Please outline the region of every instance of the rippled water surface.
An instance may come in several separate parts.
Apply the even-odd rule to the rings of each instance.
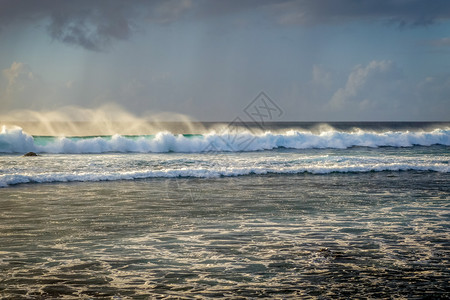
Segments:
[[[248,176],[202,179],[185,178],[173,179],[160,178],[130,181],[65,183],[19,185],[0,190],[0,295],[9,298],[28,298],[51,297],[59,298],[164,297],[248,298],[257,297],[280,298],[313,297],[334,298],[361,297],[384,298],[449,298],[450,274],[450,175],[446,173],[409,171],[314,175],[309,174]]]

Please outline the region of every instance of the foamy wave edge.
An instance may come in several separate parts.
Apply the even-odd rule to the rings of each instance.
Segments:
[[[369,132],[361,130],[354,132],[328,131],[317,134],[290,130],[282,134],[268,132],[258,135],[249,132],[235,133],[217,133],[213,132],[199,136],[188,137],[167,132],[161,132],[151,137],[147,136],[131,137],[116,135],[109,137],[94,137],[83,139],[76,139],[64,137],[56,138],[44,145],[39,145],[33,137],[24,132],[19,128],[8,129],[3,126],[0,136],[0,153],[22,153],[32,151],[42,153],[75,153],[79,154],[90,153],[123,152],[152,153],[174,152],[187,153],[195,153],[217,151],[229,151],[233,152],[270,150],[280,148],[300,149],[321,148],[332,148],[343,149],[356,146],[369,147],[380,147],[384,146],[403,147],[441,145],[450,146],[450,129],[437,129],[427,132],[423,131],[375,132]]]
[[[231,177],[250,175],[259,175],[276,174],[283,175],[307,173],[314,174],[347,173],[361,173],[391,171],[416,171],[429,172],[450,173],[449,165],[445,166],[436,164],[409,165],[405,164],[388,164],[382,165],[381,164],[372,167],[360,166],[346,167],[342,166],[324,167],[306,167],[281,169],[271,168],[231,168],[226,170],[196,169],[156,170],[146,170],[127,172],[101,173],[43,173],[30,175],[22,174],[0,175],[0,188],[26,183],[42,183],[65,182],[87,182],[108,181],[129,180],[159,178],[208,178]]]

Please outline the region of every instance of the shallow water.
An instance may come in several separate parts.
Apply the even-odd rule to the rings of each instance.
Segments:
[[[449,298],[450,269],[450,173],[407,171],[316,175],[309,174],[249,176],[214,178],[159,178],[128,181],[35,184],[11,186],[0,190],[0,294],[5,298],[144,297],[230,297],[329,298],[365,297],[372,298]]]
[[[207,178],[225,176],[229,176],[273,174],[294,174],[303,173],[324,174],[336,172],[343,173],[353,172],[360,173],[379,171],[433,171],[443,173],[450,173],[450,146],[435,145],[426,147],[418,146],[401,148],[391,147],[370,148],[366,147],[354,147],[346,149],[278,149],[267,151],[243,152],[172,153],[112,153],[90,154],[45,154],[35,157],[26,157],[16,154],[0,154],[0,188],[26,183],[40,183],[82,181],[111,181],[127,179],[188,177]]]

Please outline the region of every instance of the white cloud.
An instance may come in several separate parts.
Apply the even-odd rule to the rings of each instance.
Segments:
[[[394,62],[383,60],[381,61],[373,61],[366,65],[357,65],[350,73],[344,86],[336,90],[324,110],[330,113],[327,119],[342,120],[373,120],[377,121],[402,120],[413,120],[420,121],[435,120],[448,121],[450,114],[450,74],[444,74],[427,77],[420,82],[408,80]]]
[[[367,66],[357,65],[350,74],[344,87],[337,90],[332,97],[329,103],[331,107],[338,110],[346,108],[347,105],[360,106],[362,110],[372,106],[377,102],[385,102],[386,98],[392,99],[392,96],[395,96],[394,85],[402,78],[401,73],[392,61],[382,60],[384,61],[371,61]]]

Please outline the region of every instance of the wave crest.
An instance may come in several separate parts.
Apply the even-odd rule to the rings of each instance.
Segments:
[[[371,132],[360,130],[352,132],[346,132],[331,130],[317,134],[290,130],[283,133],[275,133],[267,132],[259,135],[247,132],[232,133],[228,132],[220,133],[213,132],[203,135],[175,135],[169,132],[161,132],[155,135],[135,136],[127,136],[117,135],[102,137],[34,137],[27,134],[20,127],[10,128],[3,126],[0,136],[0,153],[22,153],[30,151],[44,153],[99,153],[114,152],[161,153],[168,152],[195,153],[215,151],[229,151],[233,152],[269,150],[280,148],[300,149],[327,148],[343,149],[357,146],[366,147],[411,147],[417,145],[423,146],[440,145],[450,146],[450,130],[444,129],[437,129],[427,132],[423,131]]]

